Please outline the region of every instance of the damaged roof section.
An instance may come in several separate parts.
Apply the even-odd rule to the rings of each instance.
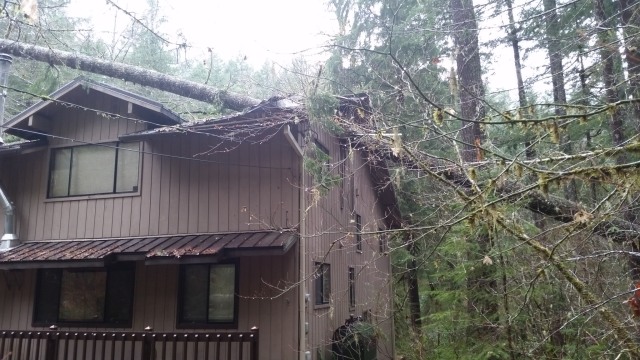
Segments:
[[[294,245],[298,238],[297,232],[291,230],[273,231],[209,234],[176,235],[132,238],[117,238],[59,241],[48,241],[26,242],[15,248],[0,254],[0,269],[38,268],[47,267],[80,267],[103,266],[107,263],[115,261],[143,261],[147,264],[203,263],[232,257],[264,255],[283,255]]]
[[[244,111],[219,117],[193,121],[154,129],[141,131],[120,136],[121,141],[136,141],[164,135],[194,133],[203,133],[214,134],[225,140],[236,141],[243,141],[260,136],[264,137],[265,133],[276,134],[284,125],[295,124],[308,120],[306,110],[301,99],[294,97],[288,98],[274,97]]]

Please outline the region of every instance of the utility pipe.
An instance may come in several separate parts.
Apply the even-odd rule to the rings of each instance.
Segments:
[[[306,187],[303,151],[291,130],[289,124],[284,129],[284,134],[287,140],[293,148],[300,158],[299,175],[300,179],[299,200],[299,237],[299,278],[298,283],[299,295],[298,299],[299,315],[298,333],[299,339],[298,351],[300,360],[306,360],[306,330],[307,326],[306,313],[306,289],[305,285],[306,281],[306,254],[305,237],[306,233],[305,198],[305,187]]]
[[[0,204],[4,210],[4,235],[0,239],[0,251],[7,250],[16,246],[19,244],[19,239],[15,232],[15,208],[13,204],[6,195],[6,193],[0,185]]]
[[[7,54],[0,54],[0,144],[4,143],[2,137],[4,133],[4,114],[5,104],[7,93],[7,88],[8,76],[12,62],[12,57]]]

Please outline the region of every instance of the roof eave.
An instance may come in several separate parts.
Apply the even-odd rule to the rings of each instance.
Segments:
[[[25,131],[24,127],[17,127],[23,122],[31,116],[52,104],[61,97],[70,92],[79,86],[85,86],[108,95],[118,98],[157,113],[161,114],[164,118],[168,119],[167,123],[160,123],[157,125],[171,125],[180,124],[185,122],[180,116],[165,107],[160,103],[128,91],[90,80],[83,77],[78,77],[55,91],[47,97],[43,97],[41,101],[32,105],[16,115],[5,123],[6,133],[17,136],[28,138],[41,138],[46,136],[39,136],[35,134],[32,136],[25,136]]]

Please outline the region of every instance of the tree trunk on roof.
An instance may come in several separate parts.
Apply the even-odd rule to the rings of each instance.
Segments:
[[[0,51],[14,56],[47,63],[51,65],[61,65],[71,68],[115,78],[168,92],[209,103],[219,101],[224,108],[239,111],[258,104],[259,100],[243,95],[229,92],[191,81],[181,79],[141,67],[103,60],[80,54],[63,51],[4,39],[0,39]]]

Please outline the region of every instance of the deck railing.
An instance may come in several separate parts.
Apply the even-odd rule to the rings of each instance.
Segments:
[[[54,330],[48,331],[0,331],[0,360],[188,360],[258,360],[259,330],[254,327],[248,332],[187,332],[157,333],[149,330],[143,332],[109,331],[99,332],[65,331]]]

